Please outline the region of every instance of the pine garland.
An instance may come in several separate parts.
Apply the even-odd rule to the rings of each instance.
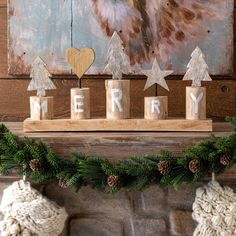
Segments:
[[[223,172],[236,162],[236,118],[228,118],[226,119],[234,125],[234,130],[232,134],[227,137],[216,137],[212,135],[209,139],[200,142],[184,150],[182,157],[176,157],[170,151],[163,150],[159,156],[150,155],[142,157],[132,157],[114,164],[107,159],[100,157],[87,157],[86,155],[76,152],[71,153],[71,159],[65,159],[59,156],[43,142],[27,138],[21,139],[11,133],[4,125],[0,125],[0,175],[6,175],[11,174],[13,170],[18,169],[18,175],[24,174],[34,182],[39,183],[47,181],[57,181],[62,188],[73,186],[77,191],[83,186],[89,186],[103,192],[112,193],[116,192],[121,189],[134,190],[142,190],[152,185],[158,184],[162,186],[170,186],[177,187],[185,182],[191,184],[212,173],[219,174]]]

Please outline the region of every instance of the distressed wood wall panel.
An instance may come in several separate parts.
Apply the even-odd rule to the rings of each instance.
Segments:
[[[39,56],[45,60],[51,73],[56,74],[63,74],[71,72],[64,59],[65,52],[71,45],[71,0],[39,0],[35,1],[23,0],[9,0],[8,12],[9,16],[8,22],[9,30],[9,35],[8,39],[9,45],[8,51],[9,59],[9,74],[21,75],[29,73],[30,65],[35,57]]]
[[[95,63],[87,73],[92,74],[102,73],[105,65],[108,42],[114,30],[118,32],[123,40],[126,52],[130,59],[133,71],[140,73],[140,68],[149,68],[154,58],[158,59],[162,67],[175,70],[175,74],[184,74],[192,51],[198,44],[205,54],[210,73],[216,75],[232,75],[233,37],[233,0],[224,0],[204,1],[198,0],[148,1],[144,4],[135,0],[127,1],[87,0],[66,0],[54,1],[41,0],[36,2],[24,0],[9,0],[9,59],[9,73],[14,74],[27,74],[33,55],[38,54],[47,61],[51,72],[57,74],[70,72],[61,56],[65,54],[64,41],[69,44],[68,23],[72,24],[72,45],[76,47],[94,47],[97,56]],[[53,47],[53,52],[49,51]]]

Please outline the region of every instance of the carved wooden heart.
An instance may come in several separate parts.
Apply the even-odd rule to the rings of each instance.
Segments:
[[[80,78],[84,75],[91,66],[93,63],[95,59],[95,53],[93,49],[89,48],[78,49],[76,48],[69,48],[66,53],[66,59],[75,74]]]

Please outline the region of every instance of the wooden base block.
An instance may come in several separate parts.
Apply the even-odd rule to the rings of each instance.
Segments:
[[[72,88],[71,91],[71,119],[89,119],[90,117],[90,89],[88,88]]]
[[[191,120],[179,119],[157,120],[133,119],[114,120],[104,119],[78,120],[65,119],[34,121],[36,120],[26,119],[24,122],[24,132],[42,132],[65,131],[184,131],[212,131],[212,120]]]
[[[130,118],[130,80],[107,80],[105,81],[106,93],[106,115],[107,119],[126,119]]]
[[[205,120],[206,118],[206,88],[204,87],[186,87],[186,119],[191,120]]]
[[[54,114],[53,107],[53,98],[52,96],[48,97],[44,97],[32,96],[30,98],[30,109],[31,119],[34,120],[48,120],[53,119],[53,112]]]
[[[158,96],[156,97],[145,97],[144,101],[144,118],[147,119],[156,120],[160,120],[167,119],[168,117],[168,97],[166,96]]]

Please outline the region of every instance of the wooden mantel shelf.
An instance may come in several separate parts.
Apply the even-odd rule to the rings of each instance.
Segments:
[[[71,150],[76,150],[80,152],[85,153],[88,155],[98,155],[110,158],[115,161],[127,158],[128,157],[137,155],[154,154],[158,154],[161,149],[168,149],[180,157],[184,148],[209,137],[212,132],[60,132],[26,133],[23,132],[23,123],[19,122],[6,122],[5,124],[12,132],[20,137],[28,136],[29,138],[40,139],[49,145],[60,155],[67,156]],[[213,128],[213,134],[217,136],[226,136],[231,132],[232,126],[227,123],[214,123]],[[236,177],[236,167],[233,167],[223,175],[228,178]]]

